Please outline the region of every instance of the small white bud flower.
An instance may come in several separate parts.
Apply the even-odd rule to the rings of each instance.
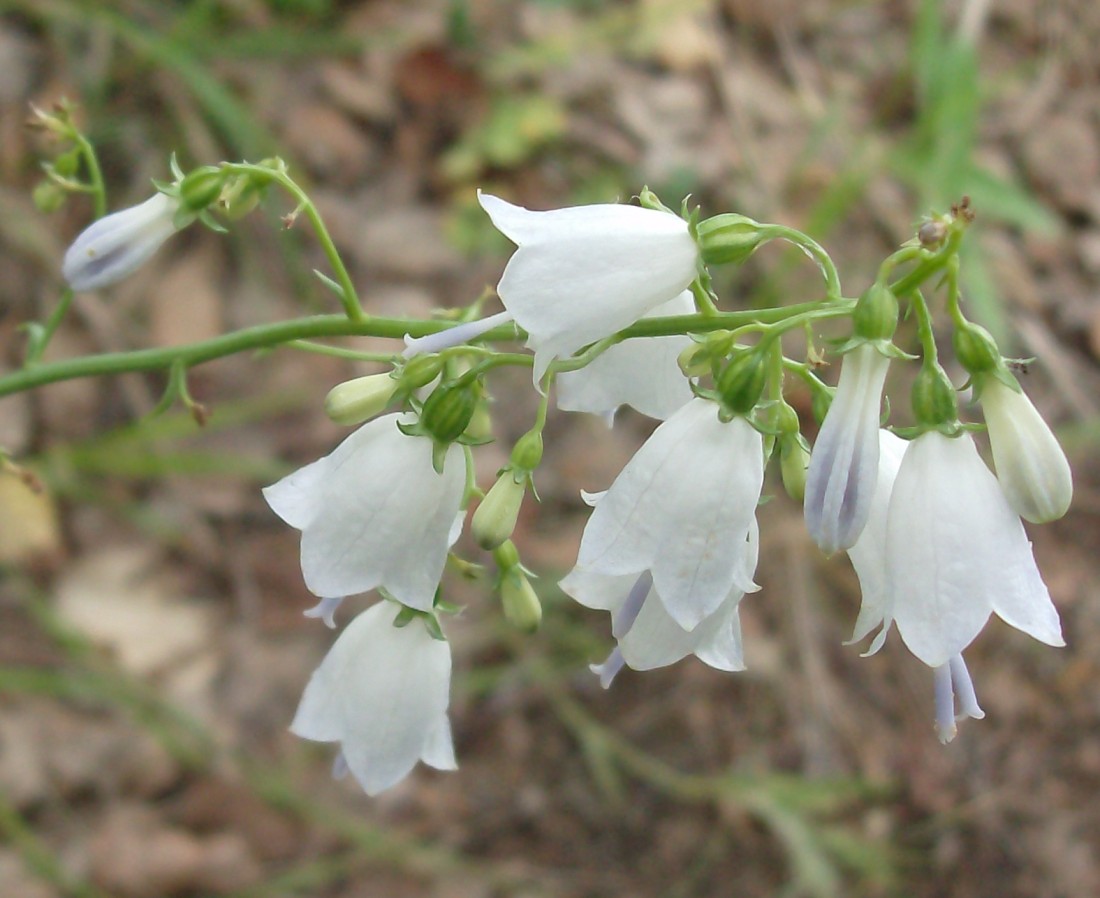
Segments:
[[[96,221],[81,233],[67,251],[63,260],[62,273],[67,283],[75,292],[87,292],[109,286],[127,277],[147,262],[156,251],[177,229],[178,199],[162,193],[158,193],[141,204],[108,215]]]
[[[981,391],[981,402],[985,414],[995,467],[1001,487],[1014,511],[1029,522],[1042,523],[1062,517],[1069,508],[1073,491],[1071,470],[1065,455],[1052,432],[1028,397],[993,378],[989,378]]]

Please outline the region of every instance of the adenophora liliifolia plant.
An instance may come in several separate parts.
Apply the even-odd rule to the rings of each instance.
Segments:
[[[879,629],[870,651],[877,651],[894,625],[912,653],[934,670],[935,721],[941,740],[953,738],[957,719],[983,716],[962,655],[993,613],[1046,644],[1062,645],[1060,626],[1020,519],[1041,523],[1065,514],[1073,488],[1066,458],[987,332],[965,318],[958,287],[959,246],[974,216],[966,202],[928,220],[915,238],[887,258],[859,299],[846,298],[829,254],[798,230],[729,213],[702,219],[698,209],[671,210],[645,189],[635,202],[533,212],[486,193],[478,197],[491,222],[517,246],[495,292],[504,309],[483,315],[489,296],[430,321],[370,316],[316,208],[279,159],[179,169],[138,206],[108,215],[94,154],[63,108],[38,118],[72,147],[46,168],[51,201],[68,192],[92,193],[100,217],[73,241],[61,269],[68,286],[46,322],[29,324],[25,365],[0,379],[0,396],[75,377],[158,370],[167,376],[163,407],[177,400],[198,411],[187,389],[188,370],[206,361],[247,350],[281,347],[354,356],[379,363],[383,371],[334,385],[323,404],[333,421],[355,428],[332,452],[263,490],[271,509],[300,533],[305,584],[320,600],[308,613],[335,627],[335,611],[348,595],[377,591],[378,601],[347,625],[305,691],[291,730],[306,739],[340,743],[339,763],[372,794],[395,784],[420,760],[443,770],[456,766],[447,714],[451,656],[445,635],[447,562],[474,569],[455,553],[469,513],[476,560],[496,566],[492,584],[507,620],[527,632],[540,625],[542,605],[511,536],[523,504],[535,497],[549,405],[601,415],[610,422],[623,404],[662,422],[616,478],[584,496],[592,507],[575,566],[560,587],[581,604],[610,612],[614,649],[595,669],[606,688],[623,668],[650,670],[692,655],[723,671],[744,668],[738,607],[753,592],[761,537],[755,512],[773,459],[787,493],[804,504],[809,533],[827,554],[848,552],[864,594],[853,640]],[[42,356],[76,291],[106,289],[141,266],[178,230],[198,222],[221,231],[276,190],[291,197],[288,225],[305,218],[319,239],[331,270],[316,276],[335,296],[341,311],[249,327],[197,343],[45,362]],[[775,239],[795,244],[819,267],[823,290],[802,302],[755,310],[729,310],[713,290],[712,269],[740,263]],[[492,486],[477,484],[472,460],[487,436],[489,386],[498,368],[530,367],[536,411]],[[930,298],[938,287],[939,316],[951,326],[954,355],[985,414],[996,474],[983,461],[957,409],[956,388],[939,364]],[[911,426],[888,429],[883,416],[887,373],[892,366],[914,367]],[[835,390],[818,377],[823,358],[813,335],[825,321],[847,322],[848,336],[831,347],[841,370]],[[390,338],[393,351],[358,354],[316,341],[351,336]],[[813,451],[789,396],[808,388],[820,429]],[[912,347],[894,343],[903,312],[918,324]]]

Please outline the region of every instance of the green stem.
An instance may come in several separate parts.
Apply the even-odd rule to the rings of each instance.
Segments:
[[[783,239],[799,247],[817,263],[821,270],[826,282],[826,293],[829,301],[839,301],[842,297],[842,290],[838,271],[827,251],[816,241],[807,235],[795,229],[781,225],[766,225],[765,230],[769,235]]]
[[[24,364],[24,368],[38,365],[48,345],[72,304],[74,293],[70,288],[66,288],[62,291],[59,301],[45,323],[40,329],[35,325],[32,334]]]
[[[370,336],[401,340],[407,333],[415,338],[444,330],[456,325],[449,322],[412,319],[373,317],[354,321],[342,315],[319,315],[260,325],[183,346],[133,350],[95,355],[41,364],[14,372],[0,379],[0,397],[52,383],[83,377],[165,370],[177,362],[187,368],[242,352],[273,348],[300,340],[354,336]],[[744,325],[776,323],[808,313],[816,313],[817,317],[842,314],[840,309],[823,309],[819,301],[779,308],[718,313],[714,315],[693,314],[642,319],[620,333],[619,339],[699,333],[733,329]],[[506,324],[486,332],[478,339],[490,341],[516,340],[517,334],[514,324]],[[556,370],[571,370],[575,360],[563,360]],[[502,363],[516,364],[521,356],[514,354]]]
[[[924,355],[924,365],[929,366],[936,366],[938,362],[938,352],[934,336],[932,316],[921,292],[917,290],[912,292],[911,303],[918,320],[918,338],[921,343]]]
[[[106,191],[101,169],[94,148],[84,135],[74,129],[72,137],[81,154],[88,172],[88,192],[93,194],[94,214],[96,219],[106,216],[107,206]]]
[[[949,259],[956,258],[958,253],[964,231],[960,227],[949,231],[948,236],[942,248],[932,255],[926,258],[908,273],[889,285],[890,289],[899,299],[914,291],[929,278],[949,264]]]
[[[310,198],[284,170],[256,164],[242,163],[224,163],[222,168],[231,173],[273,180],[298,201],[298,210],[307,217],[335,274],[342,292],[341,299],[348,319],[352,321],[366,321],[368,316],[363,310],[352,280],[318,210]]]

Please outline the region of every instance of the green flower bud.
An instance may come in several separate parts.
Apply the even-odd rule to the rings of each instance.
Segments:
[[[477,389],[472,385],[455,386],[451,385],[441,385],[435,389],[425,402],[420,420],[426,431],[438,444],[451,444],[462,435],[470,423],[478,404]]]
[[[768,368],[766,361],[766,353],[758,348],[744,351],[734,357],[718,377],[716,388],[719,395],[725,412],[731,416],[746,415],[756,406],[767,382]]]
[[[703,261],[707,264],[741,264],[767,239],[764,228],[757,222],[745,216],[734,213],[726,213],[704,220],[697,225],[696,233]]]
[[[50,213],[55,212],[63,206],[67,197],[67,193],[61,186],[50,180],[43,180],[34,187],[32,194],[32,199],[36,208],[43,213]]]
[[[442,360],[436,355],[418,355],[408,361],[402,370],[400,378],[401,389],[411,392],[430,383],[439,375],[443,365]]]
[[[858,300],[852,318],[854,336],[870,341],[888,341],[892,338],[897,326],[899,310],[897,298],[884,284],[875,282]]]
[[[532,632],[538,629],[542,618],[542,607],[537,595],[523,571],[518,565],[501,572],[500,591],[503,610],[507,620],[516,627],[525,632]]]
[[[65,178],[70,178],[76,174],[80,166],[80,162],[81,154],[79,149],[75,148],[59,155],[50,165],[50,168],[58,175]]]
[[[262,196],[265,184],[259,182],[255,176],[235,176],[227,185],[223,185],[219,196],[222,213],[230,220],[238,220],[251,212],[258,204]]]
[[[493,441],[493,420],[487,403],[479,402],[476,407],[469,423],[463,434],[470,442],[476,445]]]
[[[385,409],[396,391],[398,384],[396,380],[388,374],[376,374],[356,378],[339,384],[328,393],[324,402],[325,412],[334,422],[345,425],[355,425],[375,416]]]
[[[789,496],[796,501],[800,502],[804,501],[808,467],[811,455],[798,435],[788,435],[780,438],[780,464],[781,476],[784,487]]]
[[[814,418],[819,425],[823,422],[828,411],[832,403],[832,390],[816,388],[812,391],[811,402],[811,410]]]
[[[519,566],[520,562],[518,551],[513,543],[510,539],[505,541],[493,550],[493,554],[494,560],[500,570],[505,571]]]
[[[543,439],[541,430],[530,430],[518,439],[510,455],[511,466],[526,473],[534,470],[540,465],[543,453]]]
[[[911,400],[915,418],[919,425],[926,429],[946,430],[957,421],[957,401],[956,392],[946,373],[938,364],[925,364],[915,379],[911,393]]]
[[[207,208],[218,200],[228,176],[217,166],[205,166],[189,172],[180,183],[179,193],[182,209],[192,212],[199,212]]]
[[[995,341],[989,332],[979,325],[964,321],[956,326],[952,336],[953,347],[958,361],[971,375],[992,371],[1003,366],[1003,360]]]
[[[497,548],[510,538],[515,528],[519,513],[526,491],[526,476],[521,474],[517,483],[516,472],[505,468],[473,514],[471,522],[471,531],[475,541],[482,549],[491,550]]]

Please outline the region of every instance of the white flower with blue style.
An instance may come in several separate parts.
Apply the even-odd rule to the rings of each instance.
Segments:
[[[752,578],[756,560],[750,539],[763,481],[763,449],[761,435],[742,417],[723,424],[716,404],[698,397],[683,407],[655,431],[599,499],[583,533],[576,566],[565,582],[573,588],[594,576],[622,578],[627,590],[646,572],[652,579],[652,590],[666,613],[682,631],[692,632],[717,611],[732,594],[756,591]]]
[[[594,413],[611,420],[620,406],[629,405],[642,414],[664,421],[693,398],[689,382],[680,369],[678,359],[681,352],[694,343],[685,335],[631,338],[610,347],[582,369],[558,373],[555,381],[558,407],[564,410]],[[696,310],[691,291],[684,291],[677,296],[647,313],[644,319],[690,314]]]
[[[519,247],[508,264],[497,289],[502,302],[516,323],[529,333],[528,346],[535,350],[534,379],[537,384],[554,358],[568,357],[582,347],[616,333],[685,290],[697,275],[699,251],[685,221],[670,212],[619,204],[592,205],[546,211],[531,211],[481,192],[478,199],[496,227]]]
[[[850,643],[859,642],[877,627],[882,626],[866,654],[873,654],[881,648],[893,623],[895,594],[887,567],[887,530],[897,476],[910,444],[885,429],[880,434],[879,468],[868,522],[857,542],[848,552],[858,577],[861,591],[861,607]],[[960,652],[933,666],[936,729],[942,743],[951,741],[957,733],[957,722],[966,718],[979,719],[984,717],[966,664]],[[955,568],[959,559],[969,549],[956,546],[953,550],[954,562],[945,566]],[[899,504],[896,513],[904,519],[908,511]],[[894,575],[905,575],[895,564]]]
[[[66,281],[75,292],[87,292],[109,286],[129,276],[148,261],[164,242],[179,229],[180,199],[158,192],[141,204],[111,214],[97,220],[80,234],[66,252],[61,270]]]
[[[885,567],[888,596],[883,618],[894,621],[905,644],[919,659],[935,669],[949,663],[973,641],[993,612],[1012,626],[1051,646],[1064,646],[1059,617],[1035,563],[1031,546],[1018,515],[1010,506],[996,478],[981,459],[972,438],[966,434],[953,438],[930,430],[913,440],[906,450],[893,485],[886,524]]]
[[[612,618],[612,632],[617,644],[603,664],[591,666],[600,677],[601,683],[607,689],[624,665],[640,671],[667,666],[693,654],[709,666],[726,671],[736,671],[745,669],[738,609],[745,592],[735,586],[714,612],[692,629],[683,629],[669,614],[653,587],[653,578],[648,570],[639,575],[604,575],[577,568],[559,583],[564,592],[586,607],[609,611]],[[733,550],[742,566],[741,577],[751,580],[756,566],[759,540],[754,520],[746,544]]]
[[[849,548],[855,544],[867,523],[879,465],[879,424],[882,396],[889,360],[873,344],[865,343],[851,350],[844,358],[835,397],[826,415],[814,446],[808,470],[804,502],[806,523],[812,538],[827,555]]]
[[[1053,433],[1031,401],[1021,390],[1014,389],[993,376],[983,382],[980,399],[986,421],[997,477],[1013,510],[1023,518],[1034,523],[1048,522],[1060,518],[1068,511],[1073,491],[1071,470],[1065,455]]]
[[[290,728],[295,735],[309,740],[340,743],[340,760],[371,797],[401,781],[419,761],[441,770],[457,769],[448,715],[451,655],[449,642],[434,638],[420,620],[413,619],[400,628],[393,625],[402,607],[382,600],[349,623],[310,679]]]
[[[286,523],[302,531],[301,562],[306,586],[318,597],[346,596],[380,588],[407,607],[430,612],[450,547],[456,541],[461,524],[460,507],[465,487],[466,470],[462,448],[454,443],[447,449],[441,473],[433,469],[433,441],[427,436],[409,436],[398,430],[398,423],[412,423],[412,416],[391,414],[369,421],[349,436],[329,455],[302,468],[263,490],[266,501]]]

